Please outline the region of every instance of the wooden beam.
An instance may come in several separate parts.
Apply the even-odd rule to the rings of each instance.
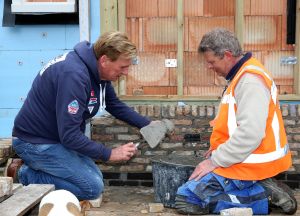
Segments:
[[[85,41],[90,41],[90,0],[79,0],[79,23],[80,41],[87,40]]]
[[[117,0],[101,0],[100,3],[100,27],[101,33],[102,33],[113,30],[117,30],[118,28],[118,14]]]
[[[126,32],[126,0],[118,0],[118,27],[119,31],[124,32]],[[127,77],[123,76],[119,78],[118,85],[118,95],[126,95],[126,78]]]
[[[183,79],[184,75],[183,68],[183,62],[184,42],[184,25],[183,6],[183,0],[178,0],[177,3],[177,33],[178,31],[177,38],[177,86],[177,95],[182,96],[183,96]]]
[[[294,68],[294,91],[296,95],[299,95],[300,93],[300,56],[300,0],[297,0],[296,15],[296,23],[295,48],[295,55],[297,58],[297,63]]]
[[[235,33],[241,45],[241,46],[243,50],[243,42],[244,24],[244,1],[242,0],[236,0],[235,3]]]

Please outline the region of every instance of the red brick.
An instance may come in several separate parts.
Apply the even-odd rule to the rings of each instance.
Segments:
[[[183,1],[184,5],[184,16],[189,17],[199,16],[203,16],[203,0],[185,0]]]
[[[281,21],[280,16],[245,16],[245,21],[244,44],[244,49],[253,51],[268,50],[280,50],[281,46]]]
[[[234,17],[215,17],[211,18],[203,17],[192,17],[194,18],[189,18],[188,25],[188,50],[191,51],[196,51],[203,36],[206,33],[214,28],[219,27],[223,27],[229,30],[234,31]]]
[[[291,51],[273,51],[275,52],[270,52],[266,55],[264,57],[264,64],[267,70],[271,72],[276,84],[279,85],[293,85],[293,65],[286,65],[280,64],[280,61],[281,57],[288,56],[293,56],[295,52]]]
[[[177,23],[176,18],[146,18],[144,19],[143,34],[143,50],[146,51],[157,51],[155,52],[164,51],[176,51],[177,49]]]
[[[152,1],[146,0],[126,0],[126,16],[129,17],[157,17],[158,15],[158,0],[150,0]]]
[[[177,1],[175,0],[158,0],[158,16],[161,17],[176,17],[177,15]]]
[[[251,15],[282,15],[284,11],[284,0],[251,0]]]
[[[235,10],[235,1],[233,0],[225,0],[227,1],[221,0],[204,0],[203,4],[204,16],[210,17],[213,16],[234,16]]]

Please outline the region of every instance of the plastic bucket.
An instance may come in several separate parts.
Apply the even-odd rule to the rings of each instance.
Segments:
[[[177,190],[180,186],[186,182],[192,173],[198,163],[203,160],[202,158],[193,156],[188,156],[170,155],[168,156],[158,156],[151,159],[152,163],[152,169],[155,200],[156,202],[160,202],[166,207],[175,208],[175,198]]]

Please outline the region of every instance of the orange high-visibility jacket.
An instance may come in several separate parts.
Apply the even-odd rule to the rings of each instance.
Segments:
[[[242,180],[260,180],[274,176],[288,169],[291,165],[291,154],[288,145],[279,103],[277,89],[275,84],[270,75],[261,63],[254,58],[250,58],[239,70],[231,82],[223,96],[220,106],[218,115],[216,117],[210,141],[212,151],[216,149],[230,138],[238,126],[236,120],[236,111],[238,108],[236,103],[234,90],[242,75],[246,73],[252,73],[260,76],[264,80],[266,85],[270,92],[271,96],[269,107],[269,112],[266,124],[265,135],[258,148],[249,155],[243,162],[227,167],[220,167],[214,170],[213,172],[224,177]]]

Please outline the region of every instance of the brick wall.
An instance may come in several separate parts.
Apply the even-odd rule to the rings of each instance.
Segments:
[[[173,121],[175,125],[175,133],[164,139],[161,144],[152,150],[146,143],[141,143],[137,156],[125,163],[114,164],[98,162],[99,166],[110,185],[138,185],[149,184],[149,175],[152,171],[151,158],[157,155],[167,155],[174,153],[181,155],[202,155],[208,148],[210,135],[212,130],[209,125],[209,121],[213,119],[218,108],[217,104],[212,103],[208,105],[188,105],[184,106],[168,105],[135,105],[131,107],[141,114],[147,116],[153,120],[167,118]],[[106,146],[113,147],[130,142],[144,142],[138,129],[127,124],[110,116],[96,117],[92,121],[92,140],[104,143]],[[300,105],[288,104],[283,104],[281,107],[291,151],[293,156],[293,165],[288,171],[277,176],[277,178],[284,181],[294,188],[299,188],[300,172]],[[146,183],[140,181],[144,173]],[[132,178],[132,173],[137,174]]]

